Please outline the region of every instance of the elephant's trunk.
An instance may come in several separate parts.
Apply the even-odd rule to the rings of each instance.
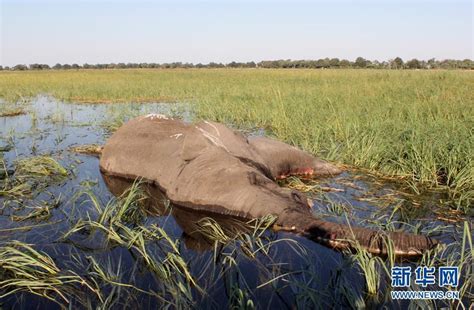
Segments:
[[[386,255],[389,253],[390,243],[393,244],[392,250],[395,255],[399,257],[415,257],[420,256],[427,250],[431,249],[438,244],[437,240],[425,236],[399,232],[387,232],[358,227],[351,227],[347,225],[329,222],[319,219],[310,219],[310,223],[304,228],[303,233],[309,238],[313,240],[339,250],[347,249],[354,251],[360,246],[372,254],[381,255]]]

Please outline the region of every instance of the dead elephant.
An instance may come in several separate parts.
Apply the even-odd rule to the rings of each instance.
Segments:
[[[241,134],[218,123],[205,121],[197,124],[189,124],[157,114],[152,114],[133,119],[121,127],[106,143],[100,161],[100,168],[103,174],[131,179],[142,178],[155,184],[170,200],[174,205],[194,210],[233,216],[244,219],[258,218],[270,214],[277,216],[276,224],[280,227],[302,234],[316,241],[337,249],[352,249],[356,242],[373,254],[387,254],[387,238],[392,240],[396,256],[417,256],[436,245],[437,241],[425,236],[394,232],[385,233],[364,228],[348,226],[324,221],[313,216],[305,195],[300,192],[282,188],[274,180],[292,175],[332,175],[340,173],[340,169],[329,163],[315,158],[309,154],[287,144],[263,137],[247,138]]]

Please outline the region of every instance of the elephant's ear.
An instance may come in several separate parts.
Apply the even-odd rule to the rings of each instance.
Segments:
[[[191,161],[199,156],[205,152],[210,147],[208,141],[199,133],[195,131],[190,130],[189,132],[184,135],[184,139],[183,146],[181,152],[181,157],[183,161],[187,162]]]

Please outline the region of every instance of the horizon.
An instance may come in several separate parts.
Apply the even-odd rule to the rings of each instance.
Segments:
[[[247,1],[199,2],[180,1],[176,3],[143,1],[137,3],[122,1],[118,3],[83,1],[18,1],[2,0],[0,7],[1,24],[0,29],[0,66],[14,66],[20,64],[85,64],[134,63],[203,63],[258,62],[266,60],[312,60],[328,58],[348,59],[353,62],[358,56],[370,60],[386,61],[399,57],[405,61],[413,59],[424,60],[433,59],[473,59],[472,16],[473,7],[471,1],[384,1],[375,3],[371,1],[357,1],[357,3],[319,1],[279,2],[259,1],[253,4]]]

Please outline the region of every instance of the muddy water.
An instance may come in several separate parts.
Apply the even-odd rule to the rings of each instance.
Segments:
[[[64,234],[80,219],[86,219],[94,210],[92,203],[83,196],[76,196],[82,190],[90,190],[105,205],[113,196],[99,172],[98,158],[73,152],[70,148],[80,145],[96,144],[103,145],[110,133],[110,128],[127,119],[141,114],[156,113],[178,116],[187,120],[192,120],[192,114],[185,105],[167,104],[124,104],[102,105],[66,104],[47,97],[38,97],[28,108],[28,114],[12,117],[0,117],[0,149],[7,149],[3,153],[3,160],[7,169],[13,171],[16,160],[37,155],[51,155],[68,170],[68,176],[65,180],[45,185],[45,189],[35,193],[30,197],[16,197],[0,196],[0,243],[17,240],[32,244],[36,249],[48,253],[61,268],[73,270],[81,275],[87,274],[89,264],[88,257],[92,257],[100,262],[107,262],[112,269],[121,271],[121,282],[132,284],[145,290],[152,290],[160,282],[140,266],[140,262],[127,248],[107,246],[80,236],[64,239]],[[429,234],[447,243],[459,241],[461,234],[460,225],[439,220],[435,211],[440,211],[440,201],[444,198],[442,194],[434,193],[421,197],[402,191],[398,185],[380,181],[374,177],[355,172],[346,172],[339,176],[310,183],[318,188],[321,192],[310,194],[314,201],[314,213],[331,221],[374,227],[384,227],[389,222],[389,228]],[[322,305],[349,306],[350,302],[341,293],[343,287],[364,298],[364,278],[348,257],[298,236],[281,232],[268,232],[268,239],[280,241],[272,249],[271,256],[264,261],[267,267],[273,264],[304,278],[303,270],[313,270],[314,279],[302,279]],[[193,275],[202,282],[208,281],[215,275],[207,274],[207,265],[213,258],[213,249],[199,244],[190,239],[183,220],[183,215],[166,214],[161,216],[151,214],[146,220],[146,225],[159,225],[173,238],[180,240],[180,250]],[[295,304],[301,289],[282,279],[256,289],[264,276],[254,261],[241,256],[237,261],[239,277],[244,277],[254,302],[264,307],[290,307]],[[229,301],[227,279],[223,277],[217,279],[205,298],[196,298],[198,306],[218,308]],[[28,306],[55,306],[49,301],[24,293],[18,293],[0,301],[0,306],[25,308],[28,299]],[[51,208],[49,216],[21,221],[15,220],[44,205],[50,205],[57,202],[57,207]],[[156,298],[145,294],[135,293],[130,305],[139,304],[147,308],[155,306]],[[299,243],[306,251],[304,260],[294,254],[291,240]],[[402,305],[383,298],[376,303],[398,306]],[[389,286],[385,277],[380,285],[384,289]],[[197,220],[188,216],[188,222]],[[264,134],[257,130],[253,134]]]

